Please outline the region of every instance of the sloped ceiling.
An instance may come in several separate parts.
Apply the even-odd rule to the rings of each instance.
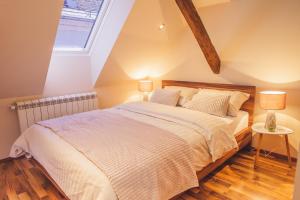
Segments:
[[[0,31],[1,32],[0,39],[1,48],[0,49],[0,98],[4,98],[31,95],[41,94],[43,90],[52,51],[61,10],[63,4],[63,0],[49,0],[45,1],[37,0],[0,0],[0,22],[1,26]]]
[[[118,81],[142,78],[146,74],[154,77],[158,74],[148,74],[152,71],[159,71],[159,73],[163,73],[165,66],[171,67],[173,64],[167,64],[167,61],[172,53],[173,45],[177,43],[178,35],[181,35],[187,24],[184,18],[181,14],[174,0],[138,0],[135,3],[109,56],[104,65],[102,63],[100,73],[92,73],[97,76],[93,78],[94,86],[97,87],[114,82],[119,84]],[[193,0],[197,8],[206,7],[230,2],[230,0]],[[166,25],[164,30],[159,30],[159,24],[164,24]],[[97,55],[97,59],[99,60],[99,55]]]
[[[46,79],[50,61],[57,28],[59,21],[63,0],[49,0],[45,1],[37,0],[0,0],[0,13],[1,33],[0,42],[1,46],[0,51],[0,98],[5,98],[32,95],[42,95],[45,88],[50,88],[46,85]],[[99,80],[103,78],[102,70],[106,62],[110,62],[107,58],[115,55],[111,51],[126,19],[129,13],[131,20],[127,21],[126,28],[122,30],[123,37],[133,37],[140,40],[141,44],[150,44],[146,47],[160,49],[157,54],[161,55],[168,54],[166,49],[169,44],[176,40],[176,36],[185,24],[180,15],[169,11],[176,9],[174,1],[155,0],[151,1],[145,0],[112,0],[111,6],[105,16],[94,44],[89,55],[90,63],[90,68],[86,67],[91,75],[90,79],[94,86],[97,87]],[[220,3],[228,2],[231,0],[194,0],[197,7],[208,6]],[[161,56],[154,55],[152,64],[158,67],[162,64],[159,61]],[[161,23],[167,23],[167,29],[160,32],[157,28]],[[135,12],[130,12],[134,3],[135,5]],[[57,81],[56,77],[52,77],[52,83]]]
[[[211,6],[219,4],[226,3],[230,2],[232,0],[193,0],[194,3],[196,8]]]
[[[136,0],[111,0],[108,8],[103,19],[96,37],[93,43],[90,54],[91,58],[91,76],[93,85],[95,85],[107,60],[124,24]]]
[[[155,74],[148,74],[148,72],[155,71],[160,71],[169,59],[169,49],[173,41],[176,41],[176,36],[184,26],[184,18],[182,21],[179,14],[172,11],[178,9],[174,0],[169,1],[161,0],[137,0],[134,5],[110,54],[94,86],[98,87],[109,84],[122,84],[119,82],[143,78],[147,75],[151,76],[155,76]],[[165,30],[159,30],[159,25],[163,23],[166,25]]]

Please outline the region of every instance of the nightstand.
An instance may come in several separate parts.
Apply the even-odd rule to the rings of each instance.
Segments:
[[[258,134],[259,134],[258,146],[254,163],[254,167],[256,167],[257,161],[258,161],[261,148],[261,144],[263,137],[263,135],[280,135],[284,136],[286,145],[288,159],[289,167],[291,167],[291,160],[289,144],[288,139],[288,135],[293,133],[293,130],[290,129],[283,126],[277,126],[275,131],[273,132],[271,132],[264,128],[265,124],[263,123],[257,123],[252,126],[252,131]]]

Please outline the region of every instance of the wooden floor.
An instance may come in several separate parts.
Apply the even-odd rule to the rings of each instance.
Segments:
[[[292,198],[293,185],[293,181],[295,173],[295,166],[291,170],[287,165],[287,161],[277,160],[265,158],[261,158],[256,169],[253,169],[254,152],[248,151],[244,151],[239,153],[203,181],[201,183],[200,187],[189,191],[176,198],[176,200],[207,200],[214,199],[227,200],[231,199],[242,200],[261,200],[276,199],[283,200]],[[32,160],[28,160],[24,158],[18,160],[8,161],[0,163],[0,200],[17,200],[40,199],[64,199],[50,182],[42,174],[38,165]]]

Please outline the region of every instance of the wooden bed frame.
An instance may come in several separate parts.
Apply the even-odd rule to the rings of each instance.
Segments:
[[[239,149],[241,149],[245,147],[251,143],[252,137],[251,126],[253,122],[254,105],[255,101],[256,87],[254,86],[244,86],[240,85],[222,84],[211,83],[193,82],[182,81],[166,80],[162,80],[162,89],[166,86],[178,86],[196,88],[204,88],[222,90],[240,91],[242,92],[249,93],[250,97],[248,101],[243,104],[241,110],[245,111],[249,113],[249,118],[248,127],[236,134],[236,139],[238,143]],[[234,149],[224,154],[223,157],[210,164],[201,170],[197,172],[197,174],[199,181],[206,177],[206,176],[212,172],[230,158],[238,152]],[[44,174],[49,180],[58,190],[65,199],[69,199],[53,179],[39,162],[35,160],[41,170]]]
[[[252,137],[251,127],[253,123],[253,118],[255,101],[256,87],[254,86],[245,86],[241,85],[223,84],[212,83],[194,82],[180,81],[168,80],[162,80],[162,88],[169,86],[177,86],[195,88],[200,88],[213,89],[222,90],[239,91],[251,94],[250,95],[250,98],[243,104],[241,110],[245,111],[249,113],[249,118],[248,127],[236,134],[236,138],[239,148],[242,149],[251,143]],[[197,172],[197,174],[199,181],[206,177],[206,176],[212,172],[218,167],[220,166],[227,160],[238,152],[234,149],[225,154],[223,157],[210,164],[201,170]]]

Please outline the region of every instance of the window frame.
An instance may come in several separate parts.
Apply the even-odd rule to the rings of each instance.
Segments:
[[[78,54],[89,54],[97,35],[99,31],[100,31],[104,21],[104,19],[109,10],[109,8],[113,0],[103,0],[103,3],[101,8],[99,12],[93,27],[88,38],[88,40],[85,48],[70,48],[66,47],[66,48],[57,47],[53,46],[53,52],[56,53]],[[55,41],[54,44],[55,46]]]

